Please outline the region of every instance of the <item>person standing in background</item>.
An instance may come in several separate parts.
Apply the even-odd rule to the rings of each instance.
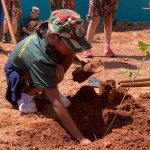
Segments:
[[[95,35],[95,31],[100,20],[100,17],[103,16],[104,18],[104,55],[107,57],[115,57],[115,53],[112,50],[110,46],[111,37],[112,31],[112,26],[113,20],[115,16],[119,1],[120,0],[90,0],[89,3],[89,11],[87,16],[89,21],[89,23],[87,31],[87,40],[90,42],[92,42],[93,36]],[[89,58],[92,57],[92,52],[93,51],[89,50],[83,53],[85,58]]]
[[[10,16],[12,21],[12,27],[15,35],[16,35],[18,26],[18,20],[21,16],[21,4],[20,0],[6,0],[6,5]],[[4,16],[3,30],[3,34],[2,41],[3,43],[7,43],[8,41],[8,26],[6,18]]]
[[[50,6],[51,11],[53,11],[61,9],[66,9],[75,10],[74,0],[49,0]]]
[[[0,0],[0,25],[2,22],[1,23],[2,16],[2,4]]]

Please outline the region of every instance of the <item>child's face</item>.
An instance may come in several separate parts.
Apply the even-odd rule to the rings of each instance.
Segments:
[[[65,43],[62,39],[56,40],[55,37],[56,36],[55,33],[52,33],[50,36],[50,40],[51,46],[54,46],[60,54],[65,55],[72,53],[74,53]]]
[[[74,53],[65,43],[63,40],[60,40],[57,46],[57,50],[58,50],[60,54],[65,55],[69,54]]]
[[[30,16],[32,19],[36,19],[40,16],[36,14],[31,12]]]

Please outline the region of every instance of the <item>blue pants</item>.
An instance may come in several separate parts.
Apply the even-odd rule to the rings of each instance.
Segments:
[[[17,106],[17,102],[21,97],[21,81],[22,73],[15,68],[10,62],[11,61],[7,61],[7,62],[4,67],[4,69],[6,77],[7,85],[6,93],[5,97],[7,101],[8,100],[13,106]]]

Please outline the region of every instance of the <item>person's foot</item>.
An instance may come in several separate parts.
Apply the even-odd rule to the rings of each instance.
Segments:
[[[114,52],[113,52],[111,48],[105,48],[104,51],[104,55],[107,57],[115,57],[116,56]]]
[[[10,44],[14,44],[13,40],[11,38]]]
[[[88,51],[84,51],[84,58],[92,58],[93,57],[92,54],[91,50],[86,50]]]
[[[19,111],[23,113],[33,113],[37,112],[37,110],[35,102],[33,99],[35,97],[31,96],[30,96],[24,93],[21,94],[21,98],[22,99],[18,100],[18,103]]]
[[[8,43],[8,37],[5,35],[3,35],[2,40],[1,42],[4,43]]]

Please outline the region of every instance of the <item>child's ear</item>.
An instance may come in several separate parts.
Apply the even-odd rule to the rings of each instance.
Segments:
[[[48,22],[44,22],[42,23],[36,28],[36,32],[39,37],[43,38],[45,34],[46,30],[47,32],[48,26]]]
[[[61,39],[62,38],[58,35],[55,35],[55,39],[56,41],[60,41]]]
[[[51,38],[53,38],[56,42],[61,40],[61,37],[55,33],[50,33]]]

